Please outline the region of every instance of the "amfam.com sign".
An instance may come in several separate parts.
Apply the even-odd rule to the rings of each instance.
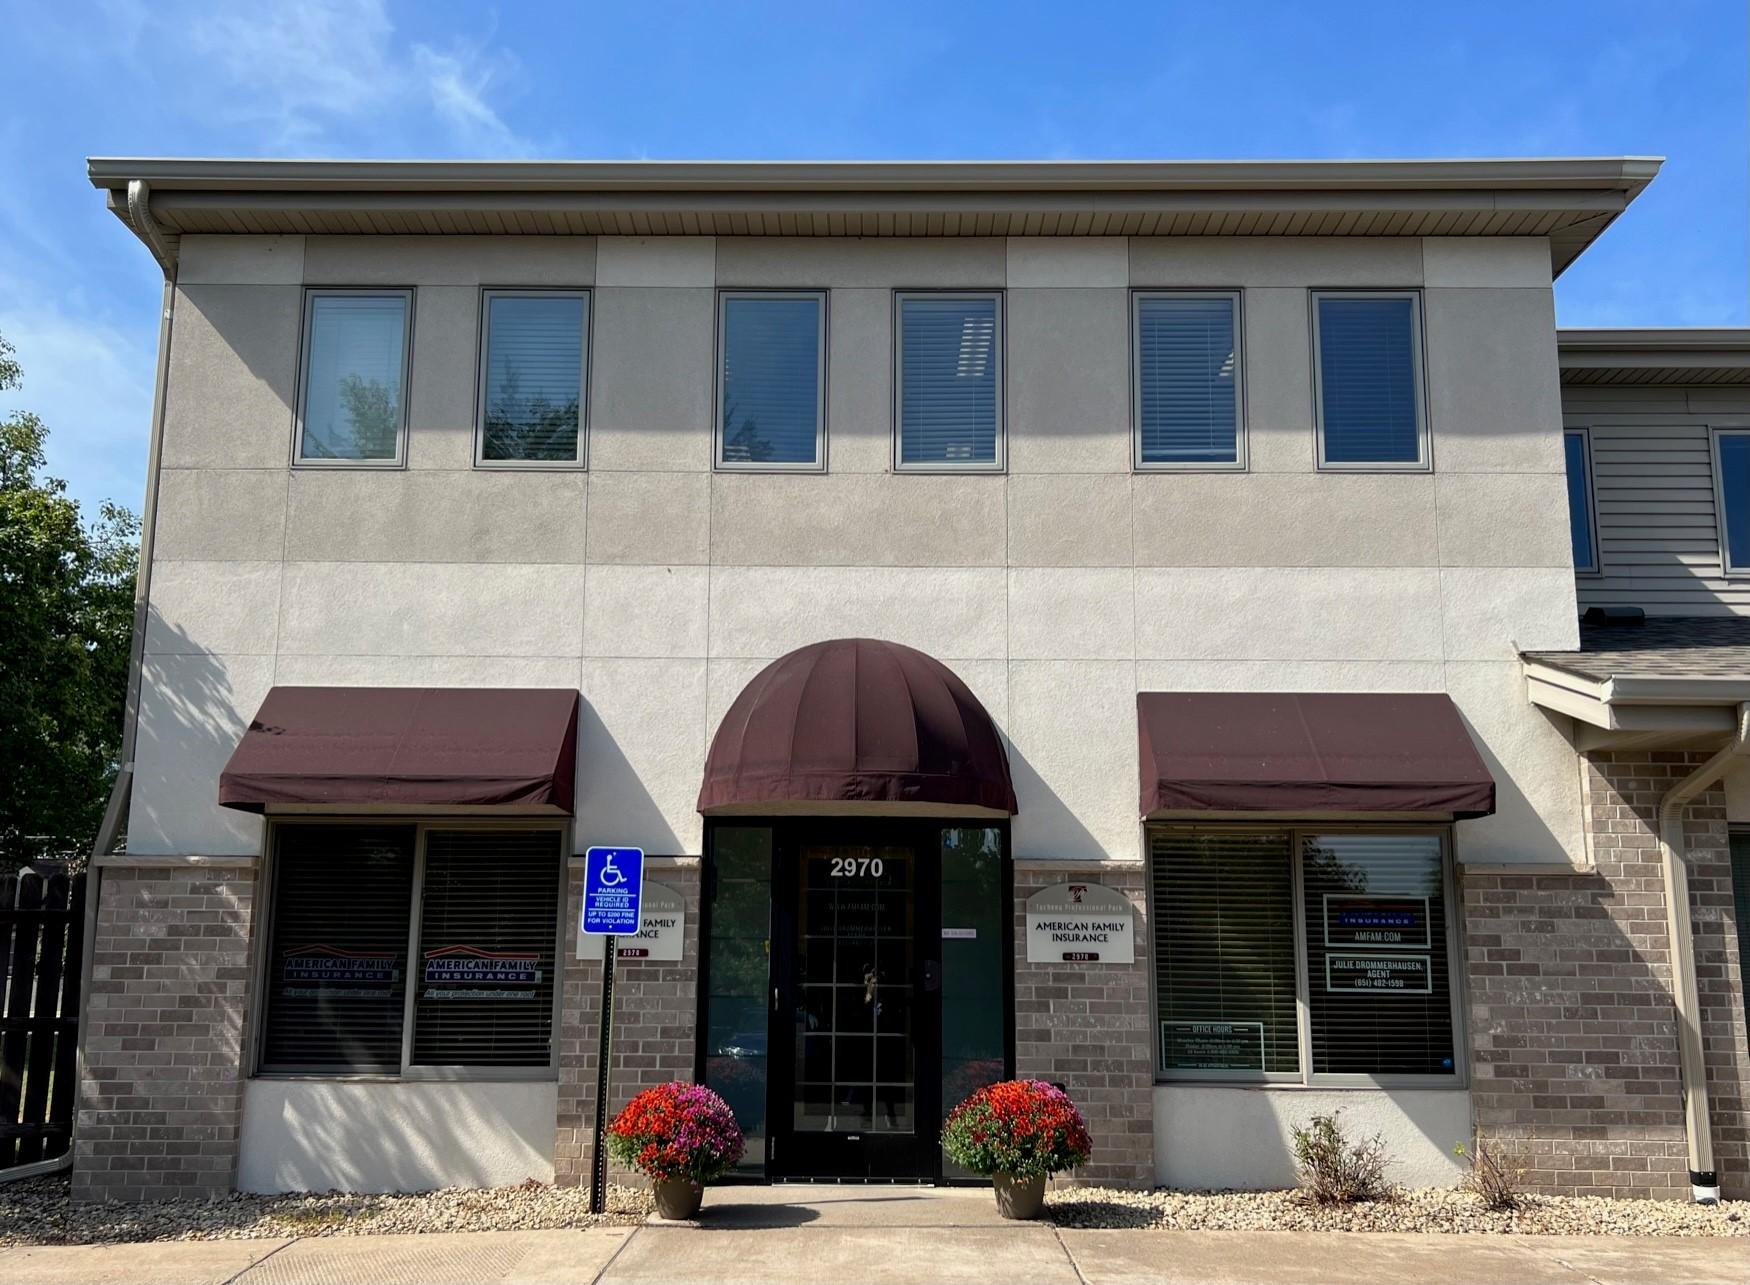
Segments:
[[[1026,902],[1027,958],[1029,963],[1132,963],[1134,959],[1134,915],[1130,901],[1121,893],[1094,883],[1065,883],[1044,888]]]

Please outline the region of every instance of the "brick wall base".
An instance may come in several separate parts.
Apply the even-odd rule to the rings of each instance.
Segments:
[[[1150,942],[1142,867],[1089,871],[1016,864],[1014,889],[1016,1073],[1020,1078],[1035,1078],[1063,1084],[1086,1118],[1093,1140],[1092,1162],[1064,1179],[1075,1184],[1146,1188],[1154,1184],[1153,1087],[1149,976]],[[1025,901],[1044,887],[1072,880],[1101,884],[1126,894],[1135,908],[1135,964],[1028,964],[1026,957]]]
[[[615,977],[615,1019],[611,1053],[609,1118],[638,1092],[661,1082],[693,1079],[700,942],[700,874],[697,862],[677,868],[649,867],[645,879],[674,888],[684,898],[686,911],[683,959],[674,962],[618,961]],[[555,1183],[579,1186],[590,1181],[599,1045],[601,962],[575,959],[583,880],[582,866],[573,864],[570,871],[565,949],[566,967],[559,1026],[558,1130],[555,1151]],[[609,1181],[627,1185],[646,1185],[642,1175],[613,1165]]]
[[[247,959],[256,880],[253,867],[210,869],[174,867],[96,870],[99,897],[92,976],[85,1017],[84,1060],[75,1136],[72,1187],[76,1201],[134,1201],[171,1195],[215,1196],[233,1187],[242,1107],[242,1063],[249,969]]]
[[[1656,828],[1657,802],[1705,756],[1673,753],[1594,753],[1585,766],[1584,807],[1594,861],[1593,871],[1556,876],[1464,875],[1474,1107],[1479,1134],[1525,1164],[1529,1187],[1551,1193],[1686,1198],[1690,1195],[1679,1081],[1668,937]],[[1746,1147],[1750,1075],[1734,931],[1724,797],[1717,789],[1704,793],[1686,813],[1692,908],[1717,1167],[1727,1196],[1750,1194]]]

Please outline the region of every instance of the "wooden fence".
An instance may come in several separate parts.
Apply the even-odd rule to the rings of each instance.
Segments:
[[[5,962],[4,984],[0,986],[0,1177],[7,1168],[58,1158],[69,1150],[74,1100],[86,875],[44,874],[30,869],[0,876],[0,956]]]

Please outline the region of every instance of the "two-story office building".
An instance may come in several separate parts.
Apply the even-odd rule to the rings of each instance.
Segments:
[[[1210,1187],[1287,1184],[1289,1128],[1320,1109],[1387,1136],[1405,1183],[1447,1182],[1472,1133],[1519,1153],[1547,1189],[1682,1194],[1718,1181],[1744,1194],[1749,1070],[1727,846],[1729,759],[1750,727],[1733,576],[1750,565],[1750,431],[1742,339],[1668,352],[1659,334],[1557,341],[1551,283],[1654,177],[1656,160],[1454,162],[833,164],[435,163],[93,160],[90,177],[166,273],[136,669],[120,780],[96,866],[74,1186],[93,1199],[168,1190],[404,1189],[585,1177],[595,1090],[601,946],[577,931],[583,850],[625,844],[648,854],[646,927],[617,960],[612,1098],[672,1077],[717,1087],[747,1127],[750,1177],[944,1179],[939,1123],[970,1088],[1012,1074],[1061,1081],[1089,1115],[1097,1152],[1082,1181]],[[1718,619],[1701,626],[1579,628],[1591,604]]]

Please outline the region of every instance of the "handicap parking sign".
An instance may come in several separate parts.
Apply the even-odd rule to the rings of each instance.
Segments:
[[[636,935],[640,928],[640,908],[644,852],[637,848],[591,847],[586,851],[585,880],[580,928],[584,934],[606,935],[611,934]]]

